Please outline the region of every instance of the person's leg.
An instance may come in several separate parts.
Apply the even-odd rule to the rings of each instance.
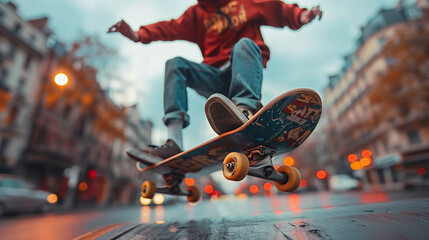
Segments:
[[[233,47],[231,55],[231,66],[226,71],[230,72],[231,76],[229,89],[227,97],[217,94],[212,95],[208,100],[205,107],[206,114],[210,124],[213,129],[217,134],[221,134],[239,127],[252,117],[254,113],[262,107],[260,103],[261,96],[262,76],[263,65],[261,52],[258,46],[251,40],[247,38],[243,38]]]
[[[218,92],[224,94],[228,94],[229,85],[229,81],[224,79],[229,79],[228,73],[207,65],[192,62],[180,57],[176,57],[166,62],[166,70],[164,86],[164,112],[165,114],[163,120],[168,129],[168,137],[175,141],[183,150],[182,129],[189,125],[188,106],[187,87],[194,89],[199,94],[207,98],[213,93]]]
[[[230,88],[228,96],[241,110],[256,110],[261,99],[261,91],[263,76],[263,65],[261,51],[259,47],[251,40],[247,38],[243,38],[232,48],[231,59],[231,74],[232,76]]]

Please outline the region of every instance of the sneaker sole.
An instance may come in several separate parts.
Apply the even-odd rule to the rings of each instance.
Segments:
[[[226,97],[220,94],[214,94],[210,96],[205,105],[205,112],[210,125],[215,132],[219,135],[224,133],[235,129],[239,127],[249,120],[240,112],[233,102]]]

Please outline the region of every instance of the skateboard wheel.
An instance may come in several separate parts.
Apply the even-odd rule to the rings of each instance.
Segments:
[[[294,191],[299,187],[301,180],[301,175],[299,171],[294,167],[284,166],[279,167],[276,171],[282,174],[286,174],[288,176],[288,180],[287,182],[283,184],[279,182],[274,182],[274,184],[278,190],[285,192],[290,192]]]
[[[188,188],[189,195],[187,197],[187,201],[193,203],[197,202],[200,198],[200,192],[199,188],[195,187],[196,186],[192,186]]]
[[[156,187],[155,183],[148,181],[146,181],[142,183],[141,188],[141,195],[143,198],[147,198],[152,199],[156,191]]]
[[[235,152],[232,152],[227,155],[224,160],[222,170],[223,174],[226,179],[236,181],[240,181],[244,179],[248,173],[249,169],[249,161],[247,157],[243,154]]]

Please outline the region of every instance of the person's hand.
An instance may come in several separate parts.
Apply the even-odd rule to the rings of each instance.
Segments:
[[[319,6],[315,7],[314,7],[310,10],[306,10],[301,13],[300,17],[300,21],[302,24],[306,24],[312,21],[317,16],[319,17],[319,21],[320,20],[322,16],[322,12],[319,7]]]
[[[135,42],[138,42],[140,39],[138,32],[133,31],[129,25],[123,20],[120,21],[108,29],[108,33],[118,32],[120,33],[131,40]]]

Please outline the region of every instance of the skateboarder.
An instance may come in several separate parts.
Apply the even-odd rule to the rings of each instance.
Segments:
[[[164,87],[164,114],[163,121],[167,127],[169,139],[166,144],[158,147],[152,146],[146,152],[165,158],[178,153],[182,150],[182,129],[189,125],[187,98],[187,87],[194,89],[199,94],[208,98],[205,108],[206,114],[210,124],[216,133],[220,134],[238,127],[246,122],[260,108],[262,77],[262,71],[269,59],[270,52],[261,35],[260,27],[264,25],[282,28],[287,26],[295,31],[313,20],[317,16],[321,19],[322,13],[318,6],[308,10],[295,4],[287,4],[279,0],[198,0],[198,3],[188,8],[179,18],[142,26],[135,32],[123,19],[111,27],[108,32],[118,32],[133,41],[145,44],[155,41],[163,41],[184,40],[195,43],[199,46],[204,58],[203,63],[195,63],[180,57],[173,58],[166,63]]]

